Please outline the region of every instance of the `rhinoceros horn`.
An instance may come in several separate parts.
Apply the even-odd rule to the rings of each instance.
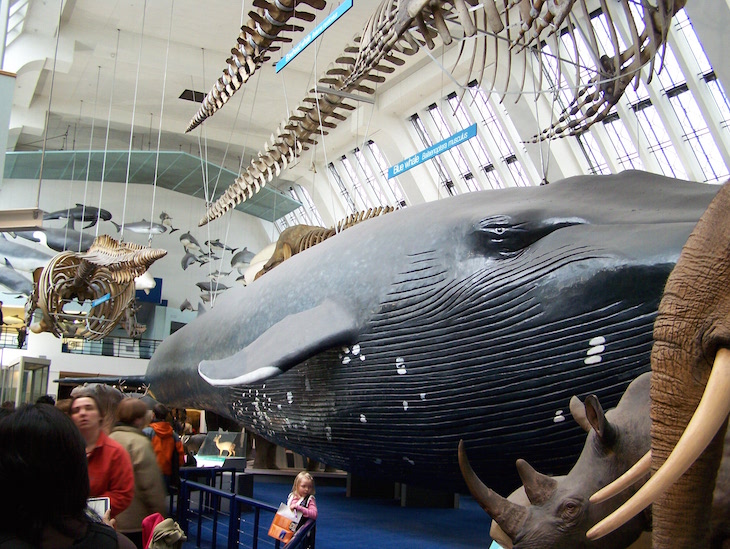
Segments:
[[[471,467],[462,440],[458,447],[458,459],[462,475],[472,495],[479,504],[501,528],[505,534],[514,540],[527,518],[528,510],[524,507],[514,503],[500,496],[483,484]]]
[[[516,462],[517,471],[524,486],[525,492],[529,500],[532,505],[540,505],[551,498],[557,488],[557,481],[553,478],[538,472],[526,461],[519,458]]]

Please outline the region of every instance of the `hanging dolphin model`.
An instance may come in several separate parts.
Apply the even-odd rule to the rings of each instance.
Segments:
[[[31,272],[40,267],[44,267],[53,257],[52,255],[8,239],[6,238],[4,234],[0,234],[0,256],[6,260],[16,269]]]
[[[99,208],[76,203],[76,207],[56,211],[44,214],[44,220],[50,220],[67,218],[68,222],[68,228],[75,229],[75,221],[84,221],[90,223],[84,229],[92,227],[96,224],[99,219],[107,221],[111,220],[112,216],[110,212],[104,209]]]
[[[33,288],[33,282],[19,272],[15,270],[10,262],[5,258],[3,262],[0,266],[0,285],[10,291],[10,293],[21,294],[29,296]]]
[[[21,231],[15,232],[15,235],[30,241],[38,242],[57,252],[69,251],[86,252],[91,246],[95,239],[94,234],[75,231],[71,229],[44,228],[31,231]]]
[[[122,227],[131,232],[139,234],[162,234],[166,232],[167,228],[165,225],[148,221],[142,220],[137,222],[127,223],[123,225],[112,222],[118,232],[121,232]]]
[[[630,170],[619,175],[575,177],[543,186],[472,193],[411,207],[359,224],[283,262],[249,286],[230,289],[214,308],[164,340],[151,359],[146,376],[157,399],[173,406],[210,409],[230,416],[266,438],[315,459],[351,472],[433,486],[463,487],[455,450],[460,439],[469,447],[472,465],[485,483],[498,490],[519,486],[513,463],[522,457],[542,472],[560,474],[568,471],[582,445],[582,431],[565,418],[569,397],[599,391],[607,405],[614,406],[630,381],[649,368],[653,323],[664,284],[689,233],[719,188]]]

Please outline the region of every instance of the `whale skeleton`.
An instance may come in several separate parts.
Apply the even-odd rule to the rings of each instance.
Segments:
[[[658,53],[665,46],[671,19],[685,4],[687,0],[619,0],[610,4],[604,0],[383,0],[342,56],[332,64],[296,110],[278,128],[263,148],[219,199],[210,206],[198,225],[203,226],[251,197],[289,165],[308,144],[317,144],[318,134],[327,135],[325,128],[334,129],[355,107],[344,100],[351,91],[372,95],[376,92],[367,82],[382,83],[396,68],[405,64],[401,56],[413,56],[424,46],[433,50],[437,36],[446,46],[459,39],[462,54],[467,42],[464,38],[474,37],[470,76],[478,56],[481,60],[478,82],[484,80],[488,46],[492,44],[495,57],[505,40],[509,47],[505,84],[498,92],[503,100],[512,74],[513,57],[542,52],[545,43],[556,53],[558,83],[563,73],[574,72],[575,91],[573,99],[554,123],[534,137],[534,141],[579,134],[606,117],[633,81],[636,88],[641,67],[651,64],[650,76]],[[216,112],[268,58],[267,53],[279,49],[275,42],[292,41],[279,33],[303,30],[287,22],[294,17],[310,21],[313,16],[293,9],[293,0],[276,0],[274,4],[258,0],[254,4],[259,10],[249,12],[251,19],[244,26],[221,77],[216,82],[188,127],[188,132]],[[591,10],[602,10],[613,51],[605,51],[591,21]],[[561,55],[560,37],[564,31],[570,34],[574,49]],[[521,82],[517,97],[524,92],[528,62],[524,62],[517,80]],[[304,3],[315,9],[324,9],[324,1],[309,0]],[[493,87],[497,85],[497,65],[495,61],[490,78]],[[625,46],[621,39],[620,28],[626,29],[630,39]],[[541,69],[544,55],[537,55]],[[582,39],[579,47],[576,35]]]

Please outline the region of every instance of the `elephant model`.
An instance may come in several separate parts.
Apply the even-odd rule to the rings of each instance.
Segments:
[[[712,492],[724,448],[730,400],[730,183],[726,183],[714,198],[690,235],[667,282],[655,322],[651,364],[653,375],[651,386],[651,463],[652,477],[627,504],[587,533],[592,539],[603,535],[653,502],[653,547],[659,548],[709,547],[709,527]]]

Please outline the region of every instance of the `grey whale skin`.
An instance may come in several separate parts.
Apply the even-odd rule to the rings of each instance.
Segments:
[[[457,441],[464,439],[474,469],[491,488],[504,491],[520,485],[513,462],[521,456],[543,473],[565,474],[579,454],[585,434],[567,416],[570,396],[599,392],[609,407],[614,406],[631,380],[649,369],[653,322],[663,286],[687,237],[719,187],[632,171],[616,175],[572,177],[546,186],[476,192],[415,206],[364,222],[282,263],[250,286],[229,290],[214,308],[164,340],[151,359],[146,376],[157,399],[174,405],[212,409],[235,419],[261,435],[294,451],[354,473],[434,487],[463,487],[457,460]]]

